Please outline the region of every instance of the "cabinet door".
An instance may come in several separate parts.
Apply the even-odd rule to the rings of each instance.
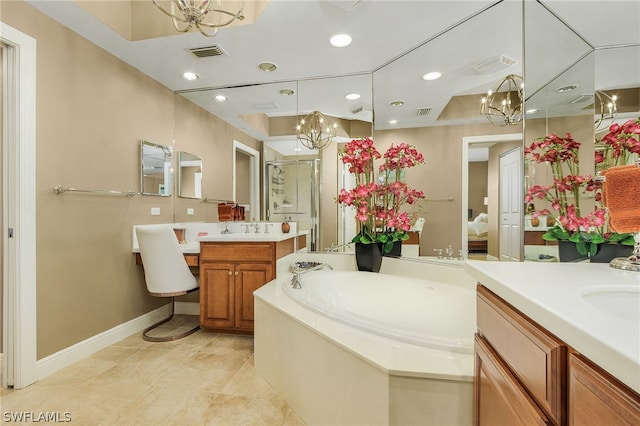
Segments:
[[[607,374],[578,355],[571,353],[569,365],[569,425],[600,426],[636,425],[640,424],[640,397],[616,382]]]
[[[253,330],[254,320],[254,303],[253,292],[260,287],[273,279],[273,275],[272,268],[270,263],[244,263],[236,265],[235,274],[235,327],[244,330]]]
[[[218,328],[226,328],[234,326],[234,299],[235,295],[233,290],[234,278],[234,265],[230,263],[208,263],[201,265],[200,273],[200,322],[203,327]]]
[[[506,365],[484,339],[476,334],[475,345],[474,411],[474,424],[478,426],[502,426],[507,425],[511,426],[542,425],[552,424],[518,381],[511,373]]]

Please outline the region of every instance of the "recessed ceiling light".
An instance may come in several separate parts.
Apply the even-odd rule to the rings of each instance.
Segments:
[[[196,73],[192,72],[184,72],[182,75],[182,76],[185,80],[192,81],[197,80],[199,77]]]
[[[295,93],[294,90],[286,88],[280,90],[279,93],[284,96],[290,96],[294,94]]]
[[[439,79],[442,75],[442,73],[440,72],[434,71],[436,72],[431,72],[427,73],[422,76],[423,80],[429,81]]]
[[[563,86],[557,89],[557,92],[562,93],[571,91],[577,88],[579,86],[576,84],[571,84],[569,85]]]
[[[228,101],[229,98],[227,96],[219,94],[220,95],[216,95],[215,98],[216,102],[224,102]]]
[[[276,70],[277,68],[278,67],[274,64],[269,62],[264,62],[259,64],[259,69],[266,72],[272,72]]]
[[[526,114],[531,114],[541,111],[537,108],[534,108],[526,110]]]
[[[361,96],[360,94],[356,93],[350,93],[344,96],[348,100],[356,100],[360,98]]]
[[[293,151],[300,152],[298,151],[302,151],[302,149],[298,147],[296,148],[294,148]]]
[[[332,46],[337,47],[345,47],[351,44],[352,40],[351,36],[347,34],[336,34],[330,38],[330,42]]]
[[[394,120],[396,119],[392,120],[389,120],[388,123],[392,125],[394,125],[398,123],[398,120]]]
[[[395,107],[403,106],[405,102],[402,100],[396,100],[391,102],[390,101],[390,106]]]

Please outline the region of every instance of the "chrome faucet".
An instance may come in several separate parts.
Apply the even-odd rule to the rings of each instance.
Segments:
[[[329,270],[333,270],[332,266],[326,263],[322,263],[320,264],[315,266],[311,268],[303,270],[298,270],[295,272],[293,277],[291,281],[292,288],[297,289],[301,289],[301,284],[299,279],[300,275],[301,275],[308,272],[319,270],[325,267],[331,269]]]
[[[252,225],[255,229],[255,233],[259,233],[259,224],[257,223],[253,223]]]
[[[453,250],[452,245],[449,245],[445,252],[446,252],[447,258],[448,260],[452,260],[453,259],[453,255],[454,251]]]
[[[269,227],[273,226],[273,224],[271,223],[267,223],[265,224],[264,233],[267,234],[269,233]]]

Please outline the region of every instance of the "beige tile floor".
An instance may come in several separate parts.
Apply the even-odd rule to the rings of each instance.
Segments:
[[[0,423],[4,421],[5,413],[30,412],[37,414],[43,412],[70,413],[72,425],[282,425],[304,425],[297,415],[253,367],[253,337],[209,333],[200,330],[191,336],[172,342],[154,343],[144,341],[139,332],[39,381],[21,390],[2,389],[0,395]],[[195,316],[176,315],[171,322],[158,329],[158,335],[186,328],[198,320]],[[47,423],[34,422],[39,425]]]

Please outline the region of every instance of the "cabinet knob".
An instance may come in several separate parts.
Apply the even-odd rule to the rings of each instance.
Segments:
[[[230,269],[228,272],[228,275],[232,276],[230,275],[232,275],[232,271]]]
[[[238,271],[235,271],[235,274],[236,276],[240,274],[239,273]]]

